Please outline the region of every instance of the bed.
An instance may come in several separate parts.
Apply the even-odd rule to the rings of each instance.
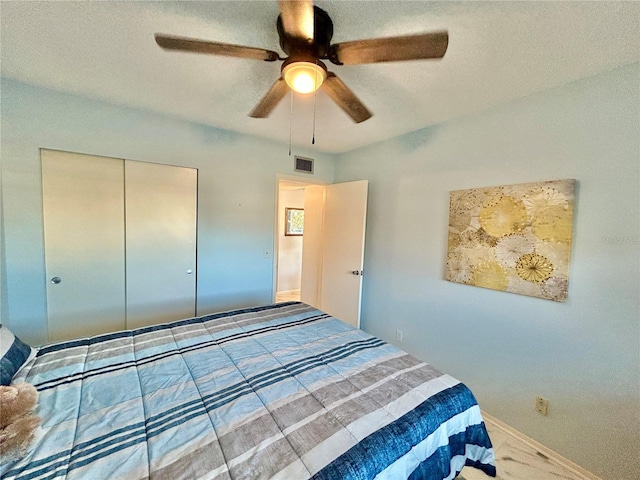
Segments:
[[[43,419],[27,457],[0,466],[0,477],[4,479],[260,479],[454,479],[466,464],[495,477],[494,453],[477,404],[470,390],[458,381],[393,346],[303,303],[289,302],[210,315],[171,323],[40,347],[35,358],[18,372],[13,382],[27,381],[40,392],[37,414]]]

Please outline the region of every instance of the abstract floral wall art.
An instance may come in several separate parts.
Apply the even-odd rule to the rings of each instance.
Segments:
[[[575,180],[569,179],[516,185],[460,190],[450,192],[449,232],[445,279],[449,281],[542,298],[561,302],[567,300],[568,290],[569,264],[572,236]]]

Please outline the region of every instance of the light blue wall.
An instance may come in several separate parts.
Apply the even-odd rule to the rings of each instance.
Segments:
[[[403,348],[459,378],[472,387],[484,409],[606,479],[632,479],[640,469],[638,458],[640,267],[640,143],[639,68],[637,64],[474,115],[339,156],[335,164],[337,181],[370,180],[362,328],[395,344],[395,329],[404,330]],[[198,294],[200,312],[271,302],[273,273],[271,260],[263,257],[264,248],[273,249],[276,173],[292,174],[291,163],[284,145],[3,80],[1,146],[4,243],[3,319],[27,340],[37,344],[46,340],[46,311],[39,147],[196,167],[200,173]],[[560,303],[444,282],[449,190],[563,178],[577,178],[578,186],[568,303]],[[316,176],[330,182],[334,176],[334,157],[311,151],[297,153],[316,158]],[[533,411],[533,398],[538,394],[550,399],[550,415],[544,418]]]
[[[39,147],[199,168],[198,253],[198,312],[203,313],[272,302],[273,259],[277,174],[293,175],[293,158],[288,156],[288,146],[162,116],[42,89],[2,79],[1,151],[3,192],[2,218],[5,243],[2,256],[6,263],[6,282],[2,282],[3,318],[20,337],[34,344],[46,342],[46,302]],[[311,150],[294,150],[294,154],[316,158],[314,177],[331,183],[334,173],[334,156]]]
[[[369,179],[369,189],[362,328],[395,344],[395,329],[403,329],[405,342],[399,346],[466,382],[476,394],[483,409],[606,479],[636,479],[640,468],[639,416],[640,406],[640,212],[640,67],[636,64],[458,120],[340,155],[336,164],[336,181]],[[447,241],[449,190],[569,178],[578,179],[568,302],[560,303],[443,281]],[[549,398],[550,414],[546,418],[533,411],[534,396]]]

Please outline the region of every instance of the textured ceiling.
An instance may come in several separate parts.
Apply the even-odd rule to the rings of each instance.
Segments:
[[[520,2],[316,1],[316,5],[326,10],[334,21],[334,42],[444,30],[449,31],[449,48],[444,59],[367,65],[330,66],[375,115],[369,120],[356,125],[321,92],[315,96],[286,97],[266,120],[249,118],[250,111],[279,75],[280,63],[164,51],[157,46],[152,35],[160,33],[280,50],[275,24],[278,13],[277,1],[152,2],[68,2],[0,1],[1,76],[44,87],[170,115],[228,130],[260,136],[287,143],[291,122],[293,144],[310,146],[313,123],[313,110],[316,103],[316,150],[342,152],[442,122],[640,60],[640,2]]]

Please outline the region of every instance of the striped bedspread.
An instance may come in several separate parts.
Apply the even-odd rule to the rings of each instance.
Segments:
[[[474,397],[462,383],[390,345],[302,303],[287,303],[217,314],[172,323],[46,346],[15,381],[27,380],[41,392],[37,413],[43,421],[31,451],[19,462],[1,465],[0,477],[27,479],[250,479],[453,479],[465,464],[475,466],[495,477],[494,454]]]

